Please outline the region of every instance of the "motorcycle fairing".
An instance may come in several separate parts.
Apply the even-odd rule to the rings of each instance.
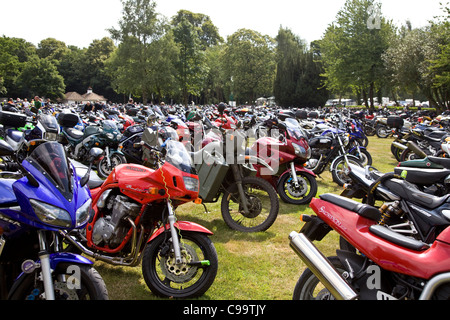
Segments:
[[[361,216],[357,213],[320,199],[315,198],[311,201],[310,206],[314,211],[324,222],[341,235],[352,245],[382,268],[386,270],[404,274],[420,278],[427,279],[440,273],[447,272],[450,261],[450,228],[445,229],[437,238],[428,250],[418,251],[402,247],[376,235],[370,231],[370,227],[376,225],[376,221],[365,218]]]

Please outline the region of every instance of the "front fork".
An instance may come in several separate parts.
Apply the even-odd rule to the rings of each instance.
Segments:
[[[232,164],[231,166],[233,173],[237,186],[241,201],[242,206],[245,214],[248,214],[249,212],[247,200],[247,198],[244,191],[242,183],[242,177],[241,173],[237,164]]]
[[[175,260],[177,264],[181,264],[182,262],[181,254],[180,243],[178,236],[176,226],[175,228],[176,217],[173,210],[172,206],[168,200],[167,204],[168,212],[168,219],[170,227],[170,230],[172,238],[172,243],[174,251],[175,256]]]
[[[297,174],[296,175],[296,170],[294,162],[291,162],[290,165],[291,171],[292,181],[295,187],[295,188],[299,188],[299,184]]]
[[[47,246],[46,239],[45,231],[41,230],[38,233],[40,249],[39,256],[41,267],[41,273],[43,281],[45,293],[46,300],[55,300],[55,296],[53,283],[52,274],[50,263],[50,257]]]
[[[109,148],[107,145],[105,148],[105,153],[107,161],[107,167],[110,168],[111,168],[111,161],[109,152]]]

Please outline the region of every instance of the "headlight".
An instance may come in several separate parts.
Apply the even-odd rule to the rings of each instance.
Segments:
[[[121,140],[122,136],[122,134],[118,133],[120,134],[117,134],[116,138],[117,140]]]
[[[76,226],[74,227],[80,227],[84,225],[89,220],[90,216],[91,208],[92,208],[91,203],[92,205],[92,199],[88,199],[76,212]]]
[[[68,228],[72,227],[72,220],[70,214],[66,211],[58,207],[42,202],[30,198],[30,203],[37,216],[43,223],[59,227]]]
[[[111,140],[114,139],[114,135],[111,133],[106,133],[106,137]]]
[[[305,158],[307,157],[307,154],[306,149],[301,146],[297,145],[299,144],[292,143],[293,146],[295,151],[295,154],[300,157]]]
[[[199,180],[195,178],[189,177],[183,177],[184,184],[187,190],[191,191],[198,192],[199,188]]]

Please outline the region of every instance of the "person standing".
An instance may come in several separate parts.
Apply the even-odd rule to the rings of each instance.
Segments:
[[[33,107],[34,107],[39,110],[40,110],[41,106],[42,108],[41,98],[40,100],[39,96],[35,96],[33,103]]]

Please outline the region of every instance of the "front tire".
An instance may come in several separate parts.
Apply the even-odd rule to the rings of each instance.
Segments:
[[[298,180],[299,186],[300,187],[296,188],[293,182],[292,174],[288,173],[281,177],[278,183],[277,187],[277,191],[283,201],[287,203],[299,205],[308,204],[317,193],[318,187],[315,177],[309,174],[301,172],[296,172]]]
[[[248,205],[249,212],[245,214],[241,199],[236,182],[232,184],[223,194],[221,202],[221,210],[223,218],[226,224],[232,229],[243,232],[258,232],[267,230],[275,221],[278,215],[279,207],[279,201],[277,193],[270,183],[261,178],[255,177],[243,177],[242,184]]]
[[[102,158],[98,164],[98,174],[100,178],[105,179],[106,179],[115,167],[121,164],[123,164],[127,162],[125,157],[119,154],[115,153],[110,155],[110,158],[111,166],[108,166],[108,162],[106,157]]]
[[[68,271],[70,267],[74,267],[74,265],[61,262],[53,273],[56,300],[108,300],[108,294],[106,286],[101,276],[92,266],[86,265],[75,265],[80,272],[80,280],[79,289],[70,287],[68,282],[64,282],[62,279],[70,280],[74,273]],[[35,272],[27,275],[25,277],[9,299],[14,300],[45,300],[43,285],[42,281],[39,280],[38,269]]]
[[[185,231],[179,230],[181,250],[183,262],[180,266],[176,264],[171,244],[169,233],[164,233],[152,241],[145,249],[142,264],[142,270],[145,282],[151,291],[156,295],[161,297],[176,298],[193,298],[203,295],[210,287],[214,281],[218,270],[218,259],[216,250],[212,242],[206,235],[198,233]]]
[[[334,163],[333,167],[331,168],[333,181],[339,185],[340,186],[344,186],[344,184],[351,182],[351,178],[347,176],[347,171],[348,167],[345,158],[345,156],[340,156]],[[353,165],[360,166],[358,167],[363,167],[362,163],[359,160],[359,159],[353,156],[347,155],[348,161]]]

